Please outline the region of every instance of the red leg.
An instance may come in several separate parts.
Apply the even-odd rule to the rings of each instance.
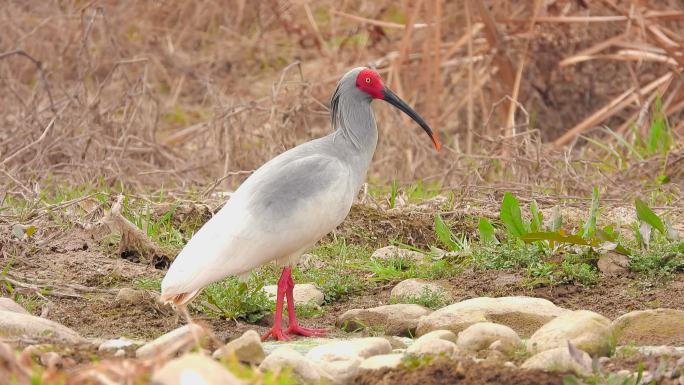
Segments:
[[[285,333],[290,334],[295,334],[304,336],[308,337],[315,336],[323,336],[327,333],[325,329],[312,329],[306,328],[299,326],[298,322],[296,318],[294,302],[294,294],[293,296],[294,283],[293,279],[291,275],[291,268],[288,274],[287,288],[286,293],[288,310],[289,326]]]
[[[288,286],[288,281],[291,280],[291,268],[286,267],[283,271],[279,280],[276,297],[276,309],[274,317],[274,323],[272,329],[261,337],[263,342],[271,336],[279,341],[286,341],[290,339],[282,328],[282,316],[284,299]]]

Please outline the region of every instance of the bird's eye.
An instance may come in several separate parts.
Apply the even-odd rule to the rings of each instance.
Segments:
[[[370,84],[371,82],[371,78],[368,77],[365,79],[366,83]]]

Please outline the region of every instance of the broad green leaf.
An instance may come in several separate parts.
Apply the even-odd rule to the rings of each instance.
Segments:
[[[481,243],[490,244],[498,244],[499,242],[495,234],[495,230],[492,224],[485,218],[480,218],[478,226],[479,235]]]
[[[521,212],[518,201],[510,192],[506,192],[502,202],[500,216],[509,234],[518,237],[520,237],[528,232],[521,216]]]
[[[435,222],[434,224],[436,236],[441,243],[448,248],[449,251],[457,251],[458,247],[457,243],[453,239],[453,235],[439,213],[435,214]]]
[[[652,227],[658,230],[662,234],[667,236],[667,231],[663,222],[658,215],[653,212],[643,201],[636,197],[635,202],[635,206],[637,214],[637,217],[639,220],[648,224]]]
[[[587,239],[593,237],[596,231],[596,223],[598,214],[599,204],[599,194],[598,187],[594,186],[592,194],[592,202],[588,219],[585,223],[583,230],[582,237]]]
[[[614,244],[616,246],[612,249],[616,252],[625,255],[631,255],[631,251],[623,246],[618,241],[618,235],[613,232],[612,226],[607,226],[603,229],[598,229],[595,235],[596,238],[602,241]]]
[[[531,217],[530,228],[530,232],[537,232],[542,230],[543,218],[542,212],[538,208],[537,202],[534,199],[530,204]]]
[[[573,244],[578,245],[593,246],[587,240],[575,234],[569,235],[563,235],[558,232],[535,232],[526,234],[520,237],[520,239],[528,243],[537,241],[546,240],[555,242]]]

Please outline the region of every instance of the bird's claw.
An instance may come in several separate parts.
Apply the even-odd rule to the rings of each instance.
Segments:
[[[318,337],[325,336],[327,332],[325,329],[315,329],[305,328],[295,324],[288,327],[286,334],[295,334],[307,337]]]
[[[273,337],[276,341],[288,341],[292,339],[290,335],[299,335],[307,337],[320,337],[326,335],[327,330],[323,329],[315,329],[305,328],[296,324],[289,327],[285,330],[279,327],[278,328],[274,327],[265,334],[261,336],[261,341],[266,341],[269,337]]]
[[[263,335],[262,335],[260,340],[265,341],[270,337],[272,336],[275,340],[280,341],[287,341],[291,340],[291,339],[283,329],[279,327],[278,328],[274,327],[273,328]]]

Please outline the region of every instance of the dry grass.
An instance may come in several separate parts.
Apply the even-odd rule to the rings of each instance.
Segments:
[[[561,146],[574,142],[578,135],[603,124],[623,131],[634,121],[642,130],[656,93],[663,94],[666,111],[674,117],[684,109],[684,89],[682,85],[684,8],[677,1],[614,5],[611,1],[591,2],[528,2],[469,0],[466,5],[441,0],[316,2],[209,0],[193,3],[176,0],[164,2],[94,2],[10,1],[0,11],[0,106],[0,179],[16,194],[30,195],[49,181],[113,184],[119,182],[137,186],[204,186],[222,177],[223,187],[233,187],[246,172],[283,150],[328,132],[327,102],[338,76],[354,65],[374,65],[389,85],[420,111],[445,140],[445,151],[436,155],[421,132],[387,106],[378,107],[381,140],[371,174],[379,180],[439,179],[443,185],[465,189],[495,181],[558,186],[564,192],[586,191],[587,184],[608,181],[583,161],[588,153],[553,149],[546,142]]]

